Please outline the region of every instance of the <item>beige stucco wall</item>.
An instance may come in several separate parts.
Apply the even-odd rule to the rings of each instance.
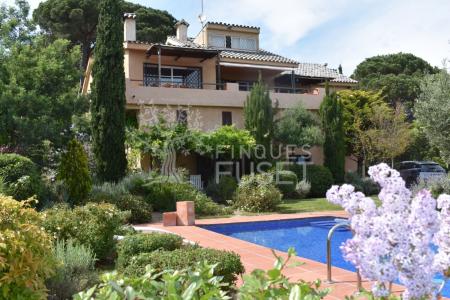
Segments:
[[[209,89],[215,88],[214,84],[216,83],[216,58],[212,58],[201,61],[204,59],[197,58],[181,57],[177,59],[175,56],[164,56],[164,49],[161,52],[161,65],[168,66],[197,67],[202,68],[202,81],[205,83],[204,88]],[[142,83],[143,79],[143,73],[144,63],[158,64],[158,55],[146,56],[145,51],[133,49],[125,49],[125,78],[133,81]]]

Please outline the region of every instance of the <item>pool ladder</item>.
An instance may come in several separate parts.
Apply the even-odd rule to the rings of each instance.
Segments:
[[[333,283],[332,277],[331,256],[331,240],[334,233],[338,228],[345,227],[350,228],[350,224],[349,221],[340,219],[336,219],[337,224],[336,224],[329,230],[327,238],[327,282],[329,283]],[[357,286],[359,291],[363,290],[362,289],[362,282],[361,277],[359,271],[357,271]]]

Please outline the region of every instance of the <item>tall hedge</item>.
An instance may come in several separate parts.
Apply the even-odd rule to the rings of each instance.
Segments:
[[[82,145],[77,140],[73,139],[68,143],[67,150],[62,156],[57,175],[57,179],[63,181],[68,190],[70,199],[73,204],[78,204],[86,199],[92,187],[92,181],[88,165],[88,159]]]
[[[120,0],[100,0],[100,11],[94,55],[93,78],[91,106],[93,142],[93,148],[96,160],[97,176],[102,181],[116,182],[125,176],[127,165],[125,153],[125,88],[124,65],[123,32]]]
[[[325,140],[323,148],[324,154],[324,164],[331,172],[336,182],[341,184],[344,180],[345,170],[345,139],[343,113],[343,104],[339,101],[335,92],[330,94],[329,89],[327,84],[326,89],[326,94],[320,108],[320,113],[322,121],[322,125],[325,136]]]

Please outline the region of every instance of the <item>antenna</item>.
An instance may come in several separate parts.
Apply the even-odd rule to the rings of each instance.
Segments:
[[[203,29],[204,24],[206,21],[206,15],[204,13],[204,0],[200,0],[201,2],[201,12],[198,17],[199,20],[202,26]]]

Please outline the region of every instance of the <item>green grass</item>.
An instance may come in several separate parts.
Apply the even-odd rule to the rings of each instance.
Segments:
[[[285,199],[278,207],[277,212],[285,214],[294,213],[309,212],[324,211],[343,210],[340,206],[332,204],[333,203],[328,202],[326,198],[313,198],[309,199]]]

